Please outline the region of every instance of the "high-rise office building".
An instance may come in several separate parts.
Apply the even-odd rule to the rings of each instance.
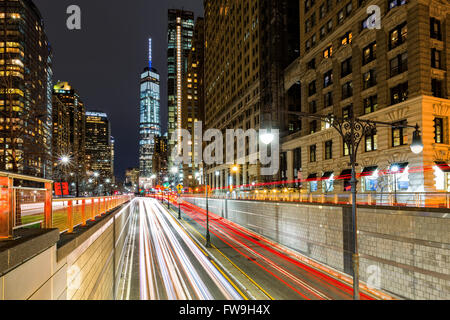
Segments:
[[[167,139],[164,135],[164,137],[155,137],[155,149],[153,159],[153,166],[156,177],[152,184],[156,185],[160,185],[164,183],[163,178],[167,175],[168,171],[168,148]]]
[[[301,57],[285,71],[285,88],[298,98],[292,108],[319,115],[334,114],[338,118],[358,117],[362,119],[389,122],[392,126],[378,126],[377,131],[364,137],[358,150],[357,173],[361,180],[357,189],[366,193],[379,192],[401,192],[450,191],[450,156],[448,152],[450,105],[449,94],[450,80],[448,76],[450,51],[446,45],[450,40],[450,5],[442,1],[334,1],[305,1],[300,9],[301,25]],[[349,173],[349,150],[338,133],[325,122],[304,118],[300,126],[283,140],[282,157],[288,180],[300,178],[307,181],[302,188],[311,192],[344,192],[350,190]],[[394,125],[420,125],[424,147],[422,154],[415,155],[410,149],[414,130]],[[368,5],[377,5],[381,10],[381,29],[376,29],[377,12],[367,13]]]
[[[284,100],[284,69],[299,56],[299,2],[290,0],[254,0],[246,1],[206,0],[205,5],[205,97],[206,127],[219,129],[225,132],[226,129],[279,129],[284,131],[287,126]],[[247,142],[245,159],[235,159],[236,163],[240,160],[246,164],[240,166],[238,172],[231,172],[232,165],[224,165],[208,168],[209,181],[214,187],[225,188],[231,185],[245,185],[263,181],[267,178],[261,176],[261,164],[249,165],[249,147]],[[274,177],[267,177],[270,181]]]
[[[149,41],[149,66],[144,69],[140,79],[140,184],[146,184],[150,183],[150,179],[153,174],[153,157],[155,146],[155,137],[160,136],[161,134],[160,117],[160,76],[157,70],[152,67],[151,50],[151,38]]]
[[[0,2],[0,170],[4,170],[41,177],[51,178],[52,162],[51,154],[52,106],[51,92],[52,88],[51,51],[44,29],[43,19],[39,11],[32,1],[28,0],[18,1],[6,0]]]
[[[205,119],[204,110],[204,26],[204,18],[198,17],[195,22],[194,33],[192,39],[192,47],[187,60],[187,70],[184,77],[183,86],[182,128],[188,130],[194,139],[194,123],[201,121],[203,124]],[[189,164],[184,164],[183,167],[184,186],[190,186],[194,185],[198,182],[195,178],[195,173],[200,171],[199,161],[195,162],[199,156],[196,150],[194,141],[192,141],[191,148],[191,160]]]
[[[111,135],[110,122],[106,113],[102,112],[86,112],[86,166],[87,172],[92,173],[96,172],[99,174],[98,179],[101,184],[106,184],[108,180],[112,183],[112,169],[111,146]]]
[[[70,121],[69,114],[67,108],[59,99],[56,95],[52,96],[53,105],[52,116],[53,122],[52,139],[52,143],[53,179],[56,181],[62,181],[64,177],[65,168],[60,165],[59,161],[63,156],[70,155],[71,146],[70,139]]]
[[[187,59],[191,51],[192,43],[192,39],[194,31],[194,13],[189,11],[170,9],[168,12],[168,49],[167,53],[168,65],[168,125],[169,155],[175,144],[172,137],[176,130],[182,128],[183,89],[183,79],[187,72]],[[180,141],[181,137],[178,135],[176,141]],[[170,158],[168,162],[172,162]]]
[[[85,108],[83,103],[75,89],[67,82],[59,82],[54,86],[53,91],[54,99],[58,99],[65,107],[66,116],[69,120],[69,147],[66,154],[56,155],[58,159],[63,156],[66,156],[70,158],[70,170],[75,176],[74,180],[77,185],[77,194],[80,194],[80,187],[82,187],[86,179],[86,143],[85,139],[86,135]],[[65,165],[58,161],[57,168],[56,166],[57,171],[66,170]]]
[[[112,183],[115,183],[116,179],[115,178],[115,173],[114,169],[115,163],[115,139],[112,135],[110,140],[111,158],[111,171]]]
[[[139,186],[139,168],[128,168],[125,172],[125,180],[124,184],[126,188],[133,192],[138,192]]]

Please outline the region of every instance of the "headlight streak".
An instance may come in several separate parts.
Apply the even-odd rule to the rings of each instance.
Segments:
[[[124,279],[122,280],[122,284],[120,292],[121,293],[120,300],[129,300],[130,298],[133,266],[134,252],[136,239],[135,235],[136,233],[138,217],[136,213],[136,207],[133,205],[130,220],[130,226],[128,231],[128,235],[125,243],[127,247],[124,259],[124,267],[123,271]]]
[[[224,277],[211,262],[195,244],[181,227],[175,220],[173,216],[166,214],[171,225],[177,232],[182,238],[184,242],[202,265],[210,277],[216,284],[220,288],[222,293],[229,299],[241,300],[242,298],[233,287]],[[164,208],[155,200],[154,203],[161,212],[166,212]]]
[[[150,299],[189,300],[195,299],[204,300],[213,300],[214,297],[210,289],[198,272],[198,266],[194,266],[192,258],[186,252],[190,252],[226,299],[232,299],[239,300],[243,299],[233,287],[201,251],[169,213],[155,200],[147,199],[139,201],[140,235],[140,252],[139,256],[140,264],[140,285],[141,299],[146,300]],[[157,284],[161,284],[159,289]]]
[[[272,262],[267,261],[267,257],[256,252],[248,246],[229,233],[233,233],[244,238],[254,244],[282,258],[298,267],[311,273],[312,276],[331,289],[339,289],[351,295],[352,290],[348,286],[311,268],[261,243],[262,242],[270,243],[260,236],[254,234],[250,234],[247,230],[232,223],[214,214],[210,213],[211,228],[216,236],[236,251],[248,258],[248,256],[238,249],[242,247],[248,251],[258,256],[263,260],[269,263],[269,265],[286,276],[287,276],[286,271],[281,269]],[[184,201],[183,207],[189,211],[187,213],[197,222],[205,228],[205,215],[204,210]],[[268,272],[276,278],[298,293],[298,291],[280,278],[255,261],[252,262],[254,263]],[[306,286],[306,290],[315,295],[319,295],[323,299],[325,296],[313,288],[301,281]],[[238,244],[237,246],[229,243],[222,237],[219,235],[222,235],[229,239],[234,243]],[[362,294],[362,299],[372,299],[371,297],[364,294]],[[254,237],[260,241],[255,241]],[[288,276],[293,281],[292,277]]]
[[[274,262],[253,249],[249,246],[244,243],[239,241],[237,237],[233,236],[229,233],[227,233],[214,224],[213,223],[213,228],[218,232],[227,238],[234,242],[240,243],[248,252],[258,257],[264,261],[270,266],[294,282],[301,287],[308,291],[315,296],[320,299],[327,299],[331,300],[329,297],[310,286],[290,273],[283,268],[278,266]],[[252,239],[231,229],[228,229],[232,232],[238,234],[251,242],[256,243],[255,241],[252,241]],[[295,291],[300,294],[298,291],[289,285],[287,286],[291,287]]]

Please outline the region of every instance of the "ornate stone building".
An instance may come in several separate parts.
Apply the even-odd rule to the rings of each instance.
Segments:
[[[287,0],[213,0],[205,2],[205,103],[206,127],[221,130],[225,134],[227,129],[275,129],[285,130],[287,125],[284,111],[284,85],[283,81],[284,69],[299,56],[298,46],[299,42],[298,22],[299,2]],[[272,175],[268,177],[261,176],[261,164],[249,164],[250,150],[248,140],[245,146],[245,159],[235,156],[235,163],[244,162],[237,167],[232,164],[226,164],[207,168],[210,185],[218,189],[239,185],[248,185],[272,179]],[[236,154],[237,146],[236,140],[233,146]]]
[[[286,99],[294,102],[295,109],[319,115],[333,114],[342,118],[351,116],[352,112],[362,119],[381,121],[393,124],[419,125],[423,136],[424,151],[417,156],[409,150],[414,129],[393,128],[389,126],[379,126],[372,136],[366,136],[359,147],[357,172],[360,177],[359,192],[413,192],[450,191],[449,178],[450,145],[449,132],[450,101],[448,97],[450,82],[447,72],[450,61],[450,5],[447,1],[433,0],[385,0],[373,1],[353,0],[343,1],[327,0],[319,1],[303,1],[300,10],[301,56],[285,70],[285,90],[288,96],[296,96],[302,99]],[[303,189],[309,192],[341,192],[349,188],[349,162],[348,151],[338,133],[323,121],[303,118],[298,129],[282,140],[282,163],[284,158],[287,180],[302,179]],[[366,10],[371,5],[378,5],[381,10],[381,29],[374,29],[376,14]]]

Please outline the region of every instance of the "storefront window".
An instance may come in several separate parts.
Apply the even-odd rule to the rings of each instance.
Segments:
[[[318,186],[317,179],[318,178],[317,174],[310,174],[307,179],[308,184],[309,188],[309,192],[316,192],[318,188],[316,187]]]
[[[450,167],[447,163],[443,162],[436,162],[436,165],[432,168],[434,169],[435,181],[435,187],[437,191],[445,191],[449,192],[450,190]]]
[[[434,166],[435,184],[436,190],[441,191],[445,190],[445,174],[438,166]]]
[[[333,192],[334,190],[334,175],[330,175],[332,176],[328,179],[323,181],[323,188],[325,193],[329,192]]]
[[[364,178],[365,182],[365,191],[368,192],[372,192],[377,191],[378,185],[378,177],[379,175],[378,170],[375,170],[373,174]]]
[[[407,167],[402,171],[397,172],[399,173],[393,173],[393,182],[394,184],[396,183],[397,184],[396,189],[398,191],[405,191],[409,189],[409,167]],[[393,184],[394,190],[395,188],[395,184],[394,186]]]

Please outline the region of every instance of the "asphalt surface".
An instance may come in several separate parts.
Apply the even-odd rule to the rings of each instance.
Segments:
[[[136,199],[138,205],[132,219],[130,234],[127,244],[121,281],[119,287],[118,299],[131,300],[239,300],[244,298],[235,284],[230,281],[222,270],[209,259],[208,255],[186,231],[172,214],[155,199]]]
[[[187,202],[180,205],[173,201],[168,207],[166,199],[138,198],[136,209],[130,227],[118,297],[125,300],[263,300],[351,300],[354,293],[350,284],[340,280],[324,269],[307,263],[299,258],[296,253],[255,233],[214,214],[209,213],[211,247],[205,248],[206,220],[206,211]],[[369,293],[361,291],[361,300],[376,298]],[[178,219],[178,208],[181,208],[181,219]]]
[[[250,296],[257,299],[286,300],[353,300],[353,289],[349,284],[341,281],[332,275],[302,261],[296,258],[296,254],[261,236],[237,225],[217,215],[209,213],[209,218],[211,241],[214,248],[208,252],[220,258],[227,267],[227,271],[234,275],[237,280],[246,287]],[[182,218],[186,228],[203,240],[206,233],[206,211],[187,202],[181,204]],[[369,293],[361,291],[361,300],[370,300],[375,298]],[[172,203],[175,216],[178,204]]]

